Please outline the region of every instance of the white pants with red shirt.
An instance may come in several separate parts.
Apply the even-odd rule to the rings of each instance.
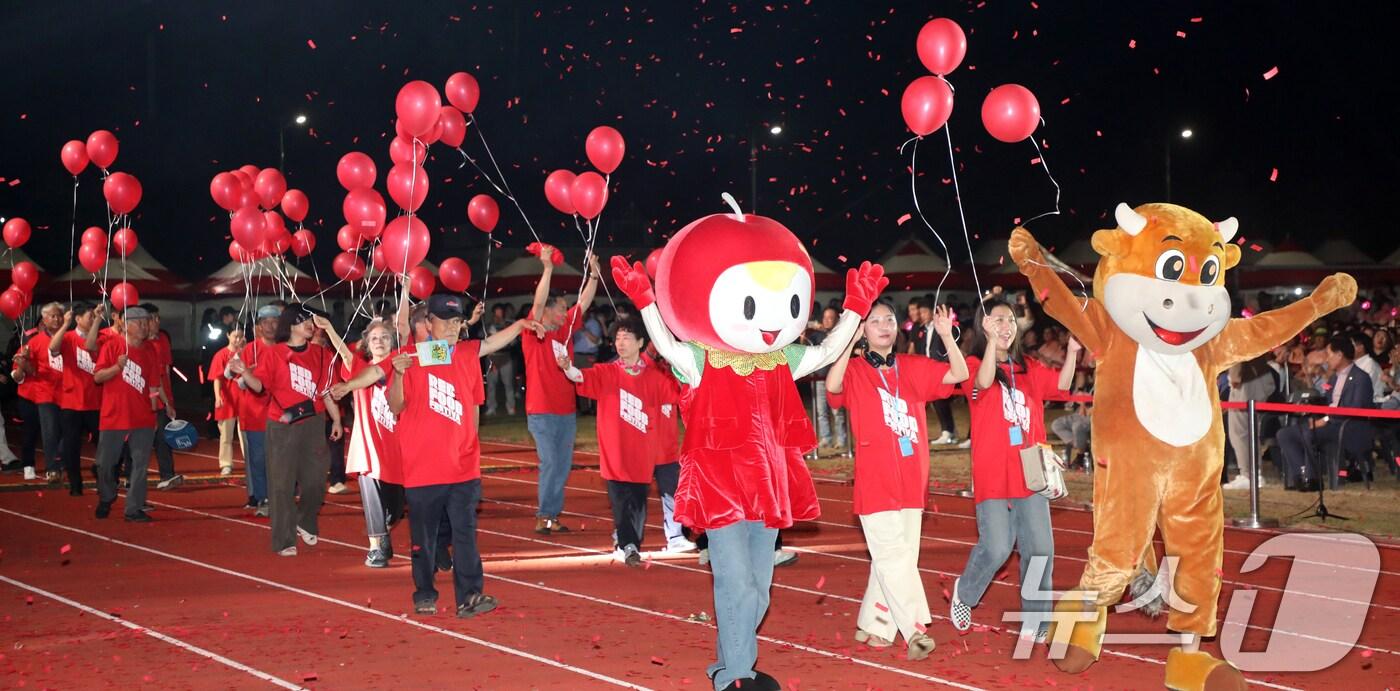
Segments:
[[[918,565],[923,513],[921,509],[904,509],[878,512],[859,516],[872,560],[869,578],[857,620],[858,629],[892,642],[899,633],[907,640],[932,622]]]

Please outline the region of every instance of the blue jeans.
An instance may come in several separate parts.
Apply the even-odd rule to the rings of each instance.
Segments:
[[[717,691],[740,679],[754,679],[757,653],[757,630],[765,615],[769,604],[777,529],[768,528],[758,521],[741,521],[721,528],[707,531],[717,625],[717,661],[706,669]]]
[[[1036,494],[1020,499],[991,499],[976,503],[978,541],[969,556],[967,564],[957,584],[959,600],[970,606],[976,606],[999,570],[1009,557],[1014,545],[1019,551],[1023,610],[1027,612],[1049,612],[1053,605],[1052,585],[1054,546],[1048,499]],[[1036,575],[1031,570],[1033,557],[1041,556],[1044,567],[1033,587],[1038,587],[1040,598],[1026,598],[1027,577]]]
[[[260,503],[267,498],[267,479],[265,445],[265,431],[243,431],[245,459],[249,495],[255,504]]]
[[[538,506],[537,517],[555,518],[563,511],[564,490],[572,465],[576,432],[576,415],[532,414],[527,416],[527,427],[535,441],[540,464],[538,491]]]
[[[815,409],[819,440],[825,445],[829,444],[836,447],[846,447],[846,427],[844,409],[832,409],[827,401],[825,381],[818,381],[812,383],[815,405]]]

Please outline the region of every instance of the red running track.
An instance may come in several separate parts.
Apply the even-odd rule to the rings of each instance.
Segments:
[[[151,492],[155,521],[145,526],[92,517],[96,496],[71,497],[62,489],[2,492],[0,498],[0,674],[11,687],[66,688],[441,688],[451,685],[484,688],[708,688],[703,671],[713,652],[713,628],[693,615],[712,611],[709,574],[691,555],[652,554],[645,569],[628,569],[609,560],[611,520],[603,482],[591,469],[576,470],[570,478],[566,507],[574,533],[541,537],[532,532],[535,495],[533,456],[527,446],[491,444],[484,462],[521,471],[486,475],[479,538],[488,576],[487,590],[501,600],[501,609],[473,620],[412,615],[407,558],[382,571],[364,568],[363,522],[355,493],[327,497],[320,544],[291,559],[271,554],[266,522],[241,509],[245,490],[236,482],[188,485],[173,492]],[[850,507],[850,487],[820,482],[823,518],[785,533],[785,542],[801,553],[798,564],[776,571],[771,612],[761,632],[760,666],[791,688],[1161,688],[1163,646],[1112,646],[1089,672],[1071,678],[1056,671],[1039,648],[1032,660],[1011,660],[1016,637],[1002,630],[1001,612],[1019,604],[1014,561],[988,591],[971,634],[959,635],[947,624],[944,591],[962,568],[975,533],[971,500],[931,496],[920,563],[936,623],[929,628],[939,647],[927,661],[903,661],[902,645],[879,652],[853,643],[854,619],[870,563]],[[1399,549],[1382,545],[1382,571],[1358,647],[1327,671],[1308,673],[1250,673],[1249,679],[1270,688],[1382,688],[1400,675]],[[1261,648],[1268,637],[1301,634],[1270,630],[1290,565],[1282,562],[1240,575],[1242,559],[1270,533],[1228,530],[1222,604],[1238,588],[1257,590],[1259,602],[1245,641]],[[1091,535],[1088,512],[1056,507],[1057,589],[1074,585]],[[1157,633],[1165,626],[1134,614],[1111,615],[1112,632]],[[206,456],[180,454],[176,463],[182,472],[207,475],[217,464]],[[660,543],[659,504],[653,500],[647,548]],[[395,530],[399,553],[407,553],[405,526]],[[444,602],[450,602],[450,578],[438,578]],[[1319,609],[1335,603],[1313,595]]]

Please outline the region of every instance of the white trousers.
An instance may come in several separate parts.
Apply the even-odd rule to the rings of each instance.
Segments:
[[[872,560],[869,579],[856,624],[862,631],[893,642],[897,633],[902,634],[906,641],[922,627],[932,622],[918,565],[921,534],[922,513],[921,509],[902,509],[859,516]]]

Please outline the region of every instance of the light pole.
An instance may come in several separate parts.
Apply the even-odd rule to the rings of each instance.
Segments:
[[[751,213],[757,214],[757,205],[756,201],[757,193],[757,182],[758,140],[759,132],[756,131],[750,135],[750,156],[751,190],[750,200],[751,208]],[[766,128],[768,134],[774,137],[780,136],[784,128],[779,124],[774,124]]]
[[[1164,201],[1171,202],[1171,162],[1172,138],[1167,138],[1164,142],[1165,180],[1165,197]],[[1183,140],[1188,140],[1192,138],[1193,134],[1193,130],[1188,127],[1181,130],[1180,137]]]
[[[285,174],[285,132],[288,127],[293,126],[305,126],[308,120],[307,116],[303,114],[297,114],[290,123],[285,123],[280,126],[278,131],[279,141],[279,164],[278,169]]]

